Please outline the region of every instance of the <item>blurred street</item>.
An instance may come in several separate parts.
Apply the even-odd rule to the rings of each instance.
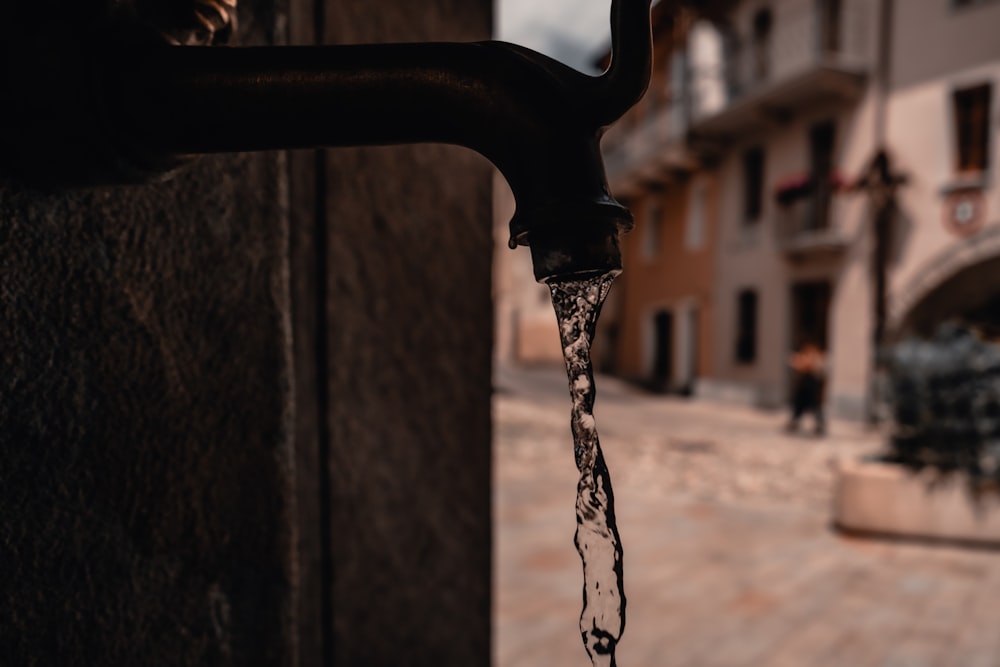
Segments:
[[[622,667],[658,667],[670,665],[865,666],[1000,665],[1000,552],[843,537],[829,526],[833,468],[837,459],[878,451],[881,436],[852,423],[831,421],[827,438],[814,438],[807,417],[801,436],[782,432],[787,414],[758,412],[749,408],[644,394],[612,378],[599,377],[596,413],[602,444],[615,487],[618,522],[624,548],[627,624],[617,655]],[[494,418],[495,440],[494,654],[497,667],[581,666],[589,664],[576,627],[581,605],[582,570],[572,542],[576,475],[568,423],[569,402],[564,378],[558,369],[498,369],[495,377]]]

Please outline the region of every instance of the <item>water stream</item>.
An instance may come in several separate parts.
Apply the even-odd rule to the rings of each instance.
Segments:
[[[580,473],[576,503],[577,525],[574,541],[582,560],[584,577],[583,600],[580,628],[584,644],[594,666],[615,667],[615,650],[625,625],[625,598],[623,588],[622,550],[614,513],[614,498],[609,473],[601,450],[593,412],[595,388],[590,352],[601,307],[610,290],[613,274],[589,279],[549,284],[558,321],[572,400],[571,419],[576,465]]]

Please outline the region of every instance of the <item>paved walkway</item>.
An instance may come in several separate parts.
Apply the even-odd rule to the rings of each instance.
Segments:
[[[780,430],[785,417],[732,406],[645,395],[609,378],[599,378],[596,416],[615,489],[619,526],[624,549],[627,625],[617,655],[621,667],[757,665],[768,666],[1000,666],[1000,552],[845,538],[829,527],[832,468],[838,457],[877,451],[881,437],[855,425],[833,422],[827,439],[786,435]],[[495,664],[499,667],[582,667],[589,663],[578,634],[582,573],[573,544],[575,483],[565,378],[550,370],[515,371],[505,368],[497,373],[495,404]]]

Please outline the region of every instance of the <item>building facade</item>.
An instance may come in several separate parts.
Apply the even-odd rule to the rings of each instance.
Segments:
[[[777,408],[787,400],[791,379],[786,361],[790,351],[803,342],[815,342],[827,352],[826,401],[835,414],[862,419],[870,410],[876,336],[886,344],[912,333],[928,334],[936,324],[954,317],[995,329],[1000,277],[1000,194],[992,176],[998,160],[996,88],[1000,83],[1000,43],[992,34],[1000,23],[1000,3],[993,0],[754,0],[709,4],[698,17],[682,13],[658,22],[656,74],[645,104],[606,141],[609,175],[616,195],[628,200],[639,219],[636,231],[625,239],[627,267],[608,326],[616,340],[613,366],[623,375],[653,380],[664,373],[663,348],[692,337],[698,344],[693,385],[699,394]],[[874,156],[885,151],[894,181],[889,204],[870,178]],[[673,352],[670,383],[683,389],[692,365]],[[700,224],[704,230],[703,247],[690,242]],[[883,205],[892,208],[883,227],[876,221]]]
[[[689,135],[714,161],[713,169],[720,184],[717,225],[719,232],[713,287],[718,335],[713,342],[714,375],[699,387],[706,394],[774,408],[786,402],[791,376],[785,360],[792,348],[809,341],[827,351],[829,374],[827,398],[845,412],[863,414],[869,357],[866,351],[870,305],[865,203],[843,186],[872,158],[880,92],[874,81],[879,52],[879,3],[866,0],[777,0],[735,3],[723,19],[702,28],[709,58],[695,59],[689,75],[692,117]]]
[[[687,11],[671,11],[665,2],[653,9],[654,61],[650,87],[645,97],[606,135],[603,144],[612,191],[634,212],[635,230],[621,239],[625,272],[617,280],[599,325],[596,356],[599,368],[627,377],[657,391],[691,393],[700,378],[712,375],[713,307],[712,287],[715,254],[718,187],[714,173],[703,169],[687,141],[690,117],[689,100],[684,94],[689,53],[697,49],[691,30],[696,16]]]

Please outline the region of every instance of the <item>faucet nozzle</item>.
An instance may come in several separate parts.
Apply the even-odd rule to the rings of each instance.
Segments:
[[[518,221],[516,217],[514,222],[527,222],[527,228],[511,240],[511,248],[526,244],[530,249],[535,278],[538,282],[545,283],[582,279],[599,275],[621,273],[622,259],[619,242],[619,234],[631,229],[633,222],[630,211],[613,200],[576,206],[561,204],[549,211],[537,210],[533,212],[534,224],[529,221]]]
[[[623,269],[618,234],[632,229],[633,219],[629,211],[612,197],[609,191],[599,144],[605,129],[638,101],[646,90],[652,66],[652,45],[649,0],[614,0],[611,7],[612,41],[611,63],[607,71],[598,78],[585,77],[553,67],[537,54],[524,54],[549,70],[560,85],[550,87],[565,92],[552,98],[548,115],[557,121],[538,136],[541,147],[528,161],[519,155],[517,160],[497,161],[501,169],[510,161],[515,167],[504,171],[515,195],[518,210],[511,222],[511,247],[526,245],[530,247],[536,281],[545,283],[619,272]]]

